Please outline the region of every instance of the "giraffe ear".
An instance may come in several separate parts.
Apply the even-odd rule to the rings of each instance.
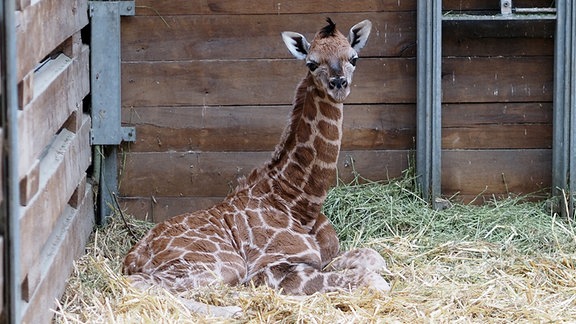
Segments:
[[[372,23],[368,20],[364,20],[353,26],[350,30],[348,37],[348,39],[353,49],[359,52],[365,45],[369,36],[371,31]]]
[[[310,45],[304,36],[298,33],[294,32],[289,32],[287,31],[282,33],[282,37],[289,51],[298,59],[305,59],[308,53]]]

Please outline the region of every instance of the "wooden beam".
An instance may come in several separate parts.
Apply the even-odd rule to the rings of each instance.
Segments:
[[[54,315],[53,311],[56,307],[55,301],[61,297],[66,286],[66,282],[73,269],[73,261],[85,253],[84,249],[94,225],[94,217],[92,193],[91,185],[87,185],[83,193],[80,205],[75,209],[67,205],[60,217],[56,227],[42,253],[37,260],[36,267],[31,275],[36,276],[32,280],[36,282],[35,288],[29,302],[24,304],[23,311],[23,323],[49,323]]]
[[[66,130],[62,130],[48,149],[46,154],[40,161],[40,167],[39,190],[26,207],[22,207],[20,220],[21,236],[21,268],[24,276],[38,258],[43,247],[50,234],[54,230],[59,216],[83,177],[91,161],[91,153],[89,141],[90,119],[86,116],[81,129],[76,135]]]
[[[296,60],[249,60],[240,62],[234,61],[207,61],[145,62],[122,63],[122,106],[173,106],[250,105],[268,105],[289,104],[293,101],[294,89],[307,72],[303,62]],[[346,104],[415,103],[415,58],[364,58],[357,66],[351,94]]]
[[[16,27],[17,37],[17,50],[18,56],[17,79],[18,81],[22,80],[25,75],[32,71],[39,62],[70,37],[75,34],[88,24],[88,14],[87,1],[81,0],[39,0],[32,5],[25,7],[19,16],[19,23]]]
[[[370,57],[415,56],[415,12],[372,12],[336,13],[313,15],[289,14],[279,16],[275,14],[261,15],[186,15],[162,16],[163,20],[156,15],[122,18],[122,61],[167,61],[216,59],[231,60],[256,59],[293,59],[284,45],[280,36],[281,32],[288,30],[302,33],[310,40],[319,29],[325,25],[325,16],[329,15],[343,33],[347,33],[350,27],[365,19],[371,20],[373,25],[368,44],[360,53],[360,57]]]
[[[24,206],[26,206],[32,198],[37,192],[39,188],[39,181],[40,165],[39,160],[35,160],[35,161],[30,167],[28,172],[25,176],[20,179],[20,203]]]
[[[197,15],[201,14],[208,15],[231,14],[271,14],[280,15],[292,13],[307,14],[320,14],[320,18],[324,18],[326,13],[339,12],[369,12],[392,11],[408,11],[416,9],[415,0],[389,1],[377,1],[365,0],[355,1],[353,6],[344,1],[334,1],[330,2],[317,0],[296,0],[288,2],[270,2],[264,3],[257,1],[246,1],[240,2],[221,0],[195,1],[177,0],[173,1],[163,0],[143,0],[138,2],[137,11],[137,15],[149,15],[153,16],[164,15],[178,15],[193,14]]]
[[[442,168],[442,190],[444,194],[449,196],[456,193],[464,195],[475,195],[497,193],[529,194],[541,190],[550,188],[551,182],[550,172],[552,159],[550,149],[534,149],[530,150],[516,149],[509,149],[505,150],[444,150]]]
[[[237,178],[250,172],[253,168],[258,167],[271,158],[271,152],[172,152],[150,153],[133,153],[127,152],[123,158],[121,178],[120,195],[124,197],[161,196],[204,196],[211,197],[227,195],[235,186]],[[344,151],[340,153],[338,164],[338,176],[345,181],[351,181],[357,172],[364,177],[374,180],[390,179],[401,176],[403,170],[407,168],[411,152],[407,150],[372,150],[368,151]]]
[[[38,159],[41,153],[73,112],[79,112],[82,117],[82,100],[90,92],[89,75],[89,50],[88,46],[83,46],[82,54],[75,58],[71,59],[61,54],[57,59],[50,63],[43,69],[37,72],[34,78],[34,89],[35,97],[23,110],[18,119],[19,123],[18,128],[19,134],[20,152],[19,171],[21,176],[27,173],[34,160]]]
[[[138,134],[136,142],[128,144],[131,152],[186,151],[190,150],[213,151],[269,151],[274,149],[287,122],[292,106],[249,106],[203,107],[196,107],[132,107],[123,109],[123,122],[135,126]],[[415,107],[412,103],[400,105],[345,105],[344,112],[343,137],[342,149],[349,150],[412,149],[415,130]]]

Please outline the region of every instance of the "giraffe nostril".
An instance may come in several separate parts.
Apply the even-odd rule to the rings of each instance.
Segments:
[[[339,89],[348,87],[348,83],[345,77],[334,77],[336,78],[331,78],[329,82],[329,87],[331,90],[335,88]]]
[[[329,87],[331,90],[335,88],[336,86],[336,82],[334,80],[330,80],[329,83]]]

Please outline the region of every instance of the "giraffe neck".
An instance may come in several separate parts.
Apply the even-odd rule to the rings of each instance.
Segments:
[[[284,200],[290,203],[292,211],[302,217],[303,223],[307,223],[320,212],[328,190],[332,184],[335,176],[341,141],[343,104],[331,101],[325,92],[316,85],[310,74],[302,80],[297,89],[295,101],[289,124],[283,133],[281,142],[276,148],[273,158],[268,167],[270,177],[275,181],[276,188],[272,188],[283,196]]]

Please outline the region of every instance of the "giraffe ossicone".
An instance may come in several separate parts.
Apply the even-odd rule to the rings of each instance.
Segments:
[[[342,135],[343,102],[348,95],[359,52],[366,44],[371,28],[371,22],[366,20],[354,25],[346,36],[337,30],[335,24],[328,18],[328,25],[321,29],[310,43],[301,33],[283,32],[282,37],[289,50],[296,58],[306,60],[308,72],[298,86],[289,121],[270,160],[240,180],[234,191],[220,203],[208,209],[175,216],[153,227],[126,255],[122,269],[133,284],[146,287],[159,286],[174,292],[188,291],[197,287],[215,284],[234,285],[252,283],[280,289],[286,294],[301,295],[366,287],[379,291],[389,291],[389,283],[377,273],[387,266],[381,255],[372,249],[356,249],[339,255],[339,242],[335,230],[321,209],[335,176]],[[185,304],[194,311],[211,313],[218,316],[235,316],[242,310],[236,306],[218,307],[187,300]]]

